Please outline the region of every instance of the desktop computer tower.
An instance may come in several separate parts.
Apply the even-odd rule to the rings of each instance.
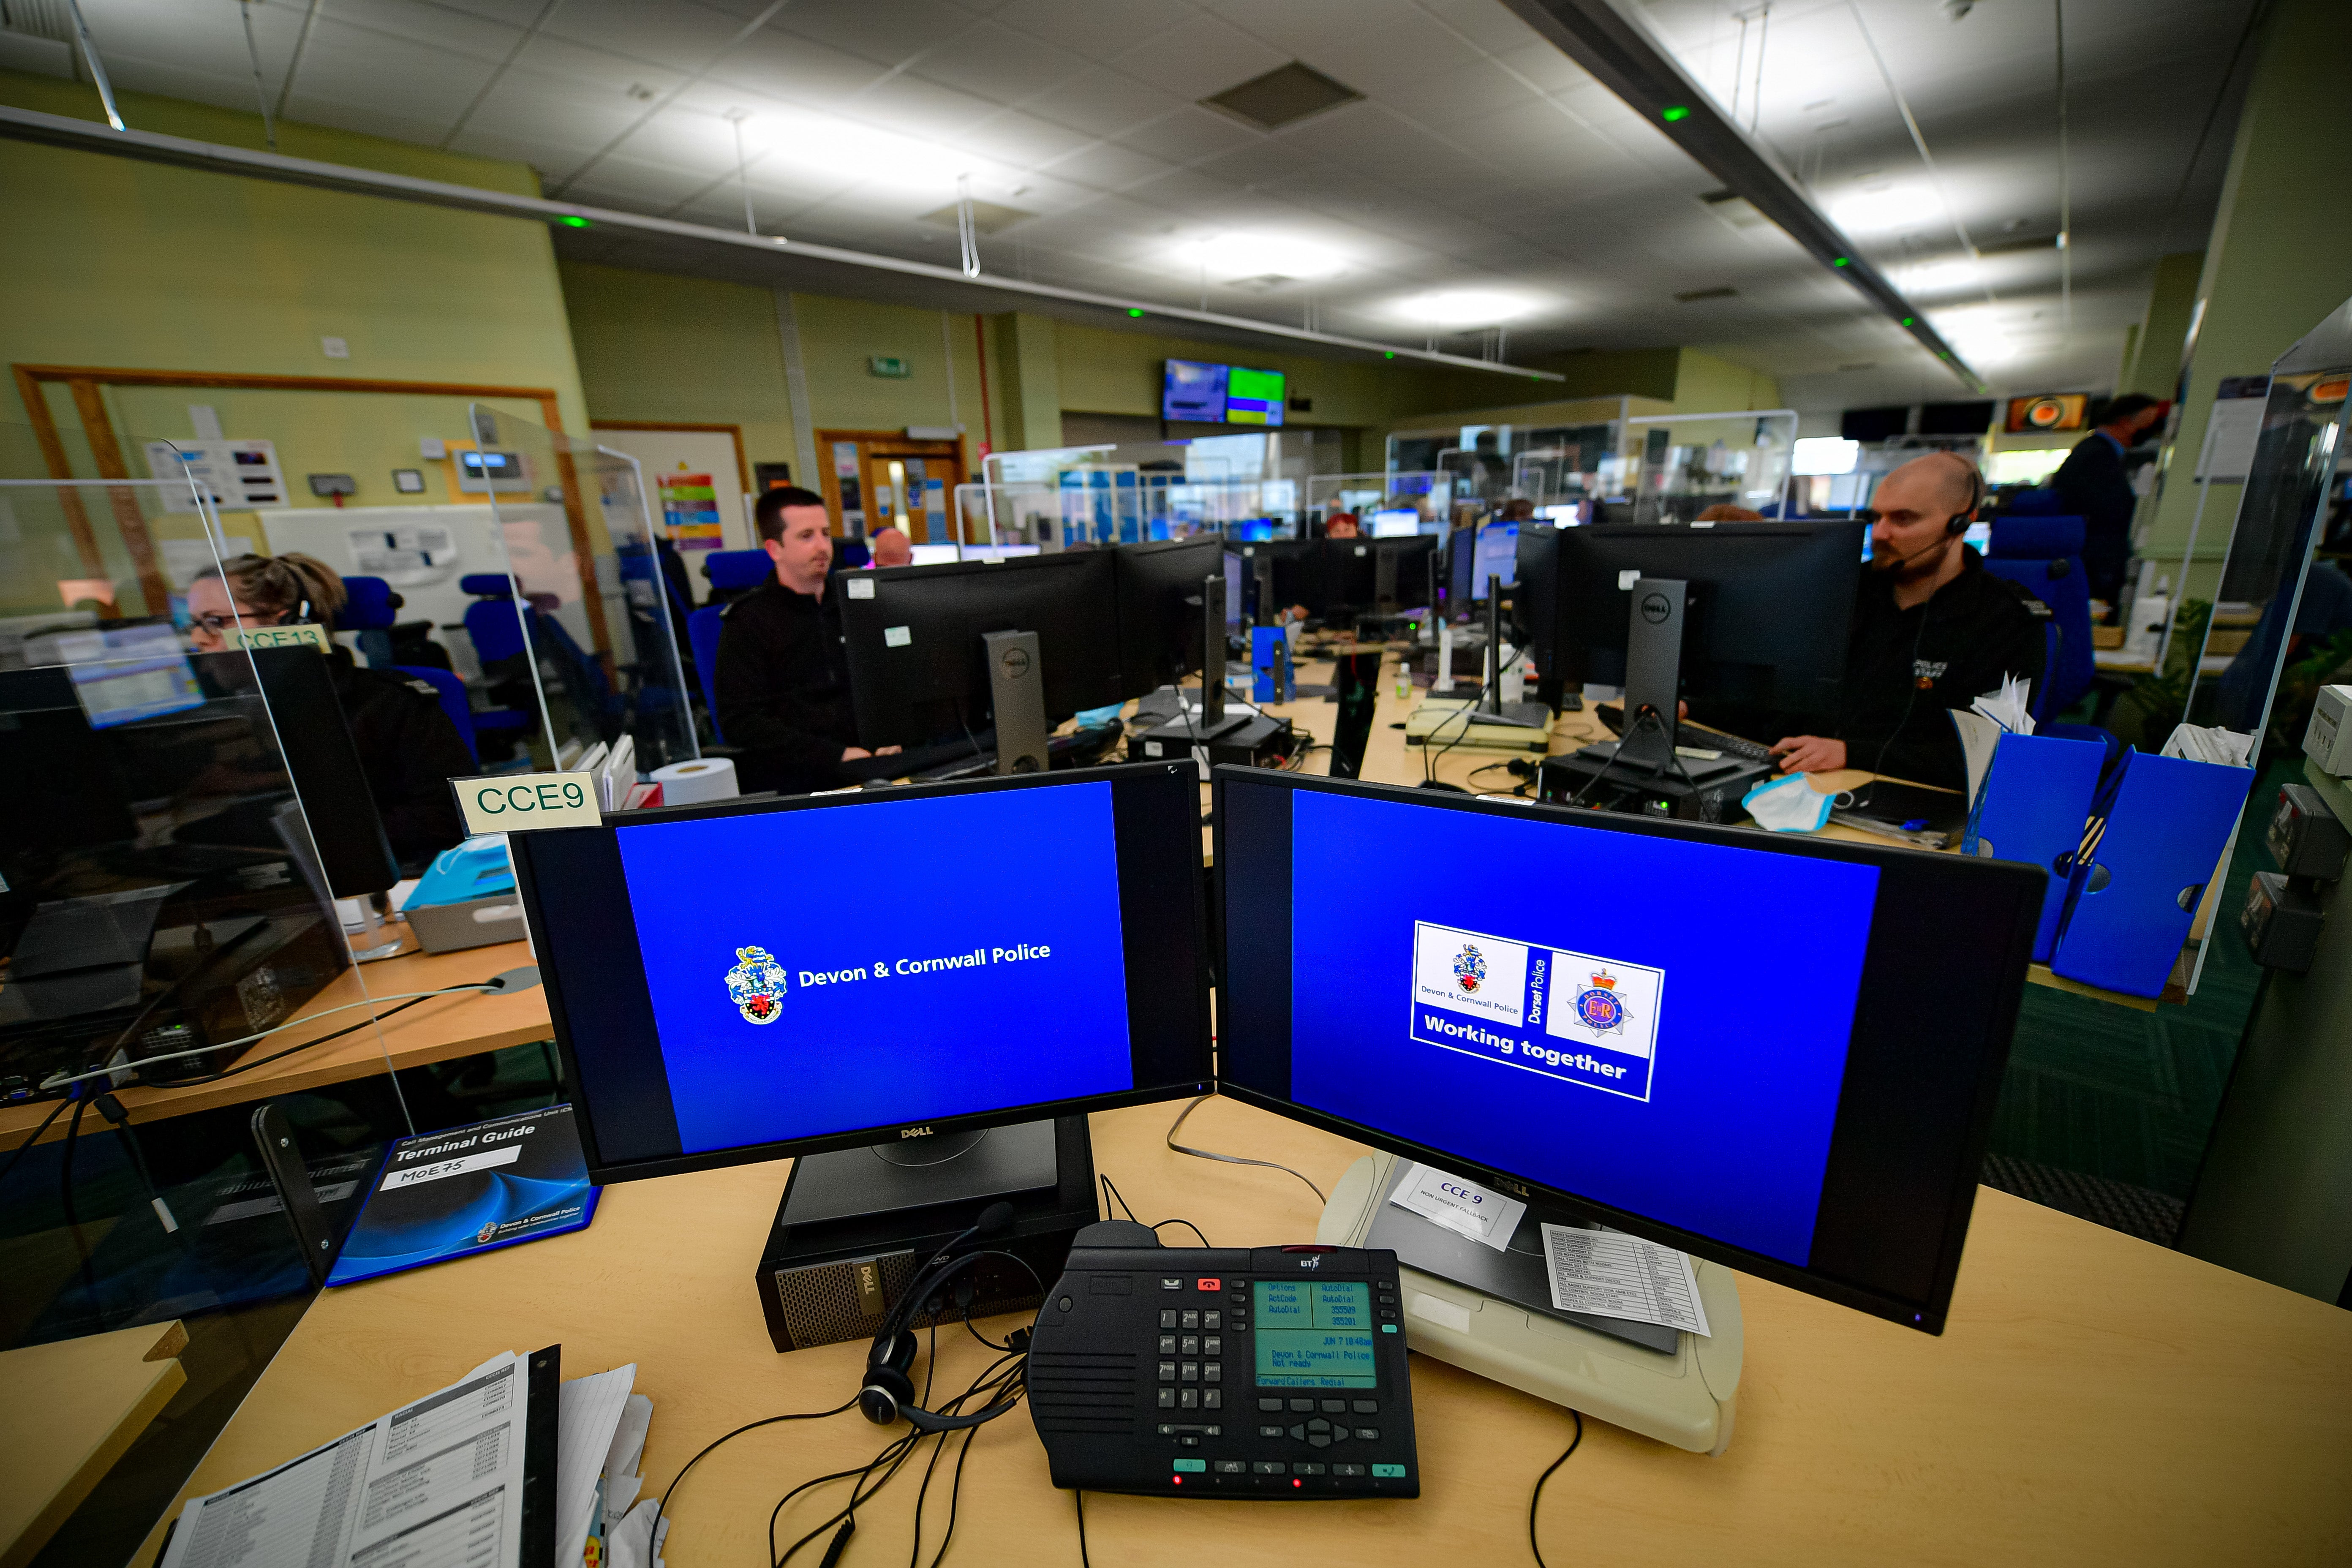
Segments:
[[[921,1266],[978,1220],[980,1210],[999,1200],[1012,1204],[1015,1215],[1010,1235],[991,1244],[1019,1258],[986,1257],[957,1278],[971,1289],[967,1307],[956,1305],[958,1286],[951,1283],[940,1311],[916,1315],[913,1329],[1035,1309],[1043,1300],[1043,1287],[1060,1277],[1075,1234],[1098,1218],[1087,1119],[1075,1116],[941,1138],[966,1143],[961,1152],[929,1164],[906,1166],[893,1157],[925,1152],[922,1140],[812,1155],[796,1160],[755,1276],[763,1315],[778,1352],[871,1337]]]

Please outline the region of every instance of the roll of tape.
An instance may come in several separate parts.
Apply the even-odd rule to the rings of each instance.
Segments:
[[[654,770],[649,778],[662,786],[664,805],[696,804],[735,797],[740,792],[735,766],[730,758],[714,758],[672,763]]]

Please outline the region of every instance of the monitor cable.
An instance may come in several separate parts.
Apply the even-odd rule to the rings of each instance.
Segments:
[[[1571,1409],[1570,1413],[1575,1424],[1574,1436],[1565,1450],[1542,1474],[1535,1484],[1531,1496],[1528,1521],[1530,1548],[1538,1568],[1549,1568],[1542,1555],[1537,1534],[1537,1513],[1542,1492],[1547,1482],[1568,1460],[1580,1445],[1584,1433],[1580,1413]]]
[[[1106,1217],[1116,1218],[1121,1210],[1131,1223],[1143,1224],[1106,1173],[1101,1173],[1098,1178],[1108,1198],[1116,1201],[1118,1208],[1113,1210],[1108,1200],[1105,1203]],[[1203,1231],[1192,1220],[1177,1217],[1152,1223],[1147,1227],[1154,1231],[1171,1226],[1181,1226],[1191,1230],[1204,1249],[1212,1247]]]
[[[1175,1142],[1176,1134],[1190,1115],[1214,1095],[1202,1095],[1189,1102],[1171,1124],[1165,1137],[1166,1146],[1174,1152],[1215,1162],[1275,1169],[1289,1173],[1306,1184],[1320,1202],[1328,1202],[1322,1190],[1297,1170],[1276,1162],[1217,1152],[1183,1145]]]
[[[1087,1552],[1083,1505],[1083,1489],[1074,1489],[1073,1494],[1076,1515],[1078,1540],[1081,1557],[1081,1568],[1091,1568]]]

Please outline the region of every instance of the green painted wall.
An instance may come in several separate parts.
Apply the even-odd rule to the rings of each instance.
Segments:
[[[2179,558],[2198,499],[2191,475],[2221,378],[2267,373],[2276,357],[2352,295],[2352,170],[2342,152],[2352,136],[2352,101],[2343,90],[2343,63],[2352,58],[2352,8],[2336,0],[2279,0],[2267,19],[2197,289],[2198,327],[2189,363],[2187,395],[2143,552]],[[2200,569],[2189,575],[2190,593],[2209,593],[2219,570],[2222,537],[2238,504],[2240,486],[2215,484],[2200,536]]]
[[[2204,259],[2203,251],[2172,253],[2158,258],[2151,284],[2149,303],[2142,322],[2135,330],[2117,384],[2117,394],[2131,392],[2167,400],[2175,396],[2184,341],[2194,311]]]
[[[794,439],[774,297],[767,290],[731,283],[658,275],[570,261],[558,264],[569,325],[590,415],[594,420],[737,424],[742,427],[747,459],[793,462]]]
[[[15,142],[0,142],[0,189],[6,190],[10,220],[0,227],[0,359],[9,363],[509,384],[553,388],[568,431],[585,432],[587,418],[552,251],[541,225]],[[434,501],[451,500],[440,475],[418,457],[418,437],[466,434],[464,398],[119,388],[109,395],[110,417],[123,438],[192,437],[189,404],[214,405],[228,436],[273,438],[298,504],[317,504],[301,479],[308,472],[351,473],[360,484],[353,504],[394,504],[391,468],[426,468]],[[279,124],[279,149],[286,153],[530,194],[538,189],[530,169],[300,124]],[[263,144],[257,117],[134,93],[118,97],[127,122],[139,129],[252,147]],[[0,102],[52,113],[101,118],[89,87],[43,77],[0,71]],[[12,404],[0,418],[0,460],[26,478],[41,473],[26,436],[26,411]],[[39,555],[21,557],[0,593],[10,603],[55,596]],[[62,387],[48,401],[61,426],[79,426]],[[197,537],[193,522],[165,519],[158,536]],[[320,340],[345,338],[350,358],[327,359]],[[256,533],[250,516],[228,515],[228,531]],[[519,403],[505,411],[536,419],[536,405]],[[145,471],[136,448],[125,452],[135,475]]]

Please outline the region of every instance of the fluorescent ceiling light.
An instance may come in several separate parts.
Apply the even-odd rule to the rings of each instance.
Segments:
[[[1904,186],[1878,192],[1854,192],[1830,208],[1829,216],[1838,227],[1850,235],[1866,235],[1946,225],[1949,222],[1942,204],[1931,191],[1914,186]]]
[[[1838,437],[1799,438],[1794,444],[1792,472],[1798,476],[1840,475],[1853,472],[1858,465],[1861,447],[1860,442]]]
[[[1908,270],[1903,275],[1902,287],[1906,293],[1915,291],[1928,292],[1972,286],[1979,281],[1979,270],[1975,262],[1964,258],[1926,264]]]
[[[1007,183],[1006,173],[991,162],[947,146],[829,116],[791,109],[755,115],[742,122],[745,140],[756,155],[753,180],[786,172],[822,183],[850,184],[906,191],[954,192],[959,177],[971,177],[974,195]]]
[[[1233,234],[1215,237],[1192,247],[1192,258],[1205,263],[1211,274],[1223,279],[1257,278],[1272,275],[1293,279],[1314,279],[1330,276],[1344,268],[1344,258],[1337,253],[1318,245],[1276,236]]]
[[[1402,301],[1391,309],[1395,317],[1419,323],[1456,327],[1492,326],[1521,317],[1537,308],[1535,302],[1523,296],[1486,290],[1450,290],[1421,295]]]

